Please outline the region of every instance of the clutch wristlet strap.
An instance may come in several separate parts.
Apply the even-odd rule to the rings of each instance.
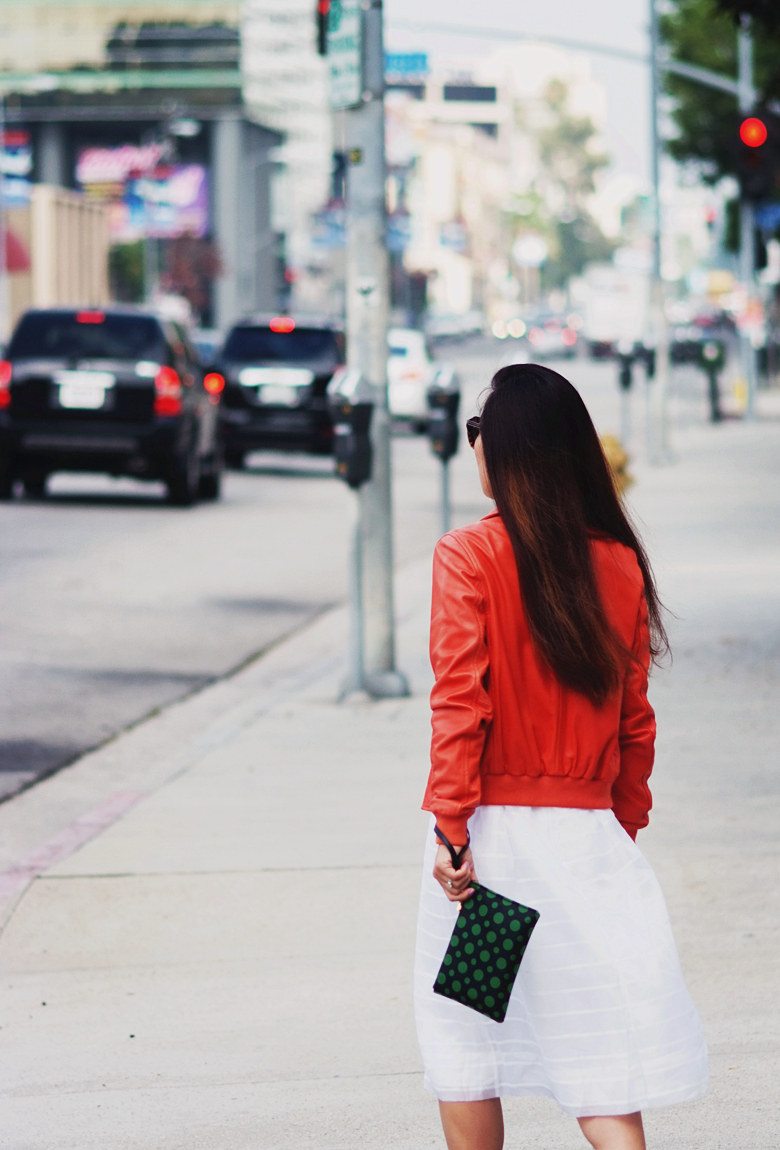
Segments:
[[[465,845],[458,851],[436,824],[434,831],[436,835],[446,847],[450,854],[454,869],[459,870],[462,864],[462,856],[469,847],[470,841],[470,836],[467,830],[467,840]]]

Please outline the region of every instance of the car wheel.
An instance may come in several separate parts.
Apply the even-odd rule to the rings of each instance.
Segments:
[[[0,500],[9,500],[13,498],[14,492],[14,477],[9,468],[0,466]]]
[[[36,474],[23,477],[22,484],[25,495],[29,498],[38,499],[43,499],[46,494],[47,481],[48,477],[44,474]]]
[[[205,475],[201,476],[199,486],[198,494],[201,499],[209,501],[215,501],[219,499],[221,495],[221,474],[218,470]]]
[[[186,455],[177,459],[167,481],[168,494],[169,500],[174,506],[189,507],[194,504],[198,496],[200,473],[199,460],[195,449],[192,445]]]
[[[200,476],[198,491],[199,498],[210,501],[214,501],[220,499],[223,466],[221,456],[212,457],[209,470]]]

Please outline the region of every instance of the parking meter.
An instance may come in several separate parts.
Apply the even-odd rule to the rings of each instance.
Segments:
[[[634,358],[634,346],[624,343],[620,343],[617,348],[616,355],[619,367],[618,379],[621,390],[626,391],[631,388],[633,380],[632,373]]]
[[[653,346],[643,345],[643,354],[646,377],[648,381],[654,379],[656,374],[656,348]]]
[[[328,387],[328,402],[333,424],[335,469],[337,475],[353,489],[357,489],[369,480],[372,474],[373,452],[370,433],[374,405],[371,399],[366,397],[366,387],[359,373],[343,370],[336,373]]]
[[[457,453],[459,441],[458,417],[460,405],[460,388],[457,376],[450,369],[442,369],[437,372],[433,382],[427,392],[428,420],[428,432],[431,448],[434,454],[445,463]]]
[[[450,530],[451,508],[449,461],[457,453],[459,440],[458,416],[460,405],[460,384],[457,374],[450,368],[440,368],[427,391],[427,402],[429,417],[428,432],[431,448],[435,456],[441,460],[441,520],[442,534]]]
[[[712,422],[719,422],[722,418],[720,407],[720,396],[718,382],[718,376],[724,365],[726,356],[725,347],[722,341],[712,339],[703,341],[699,348],[698,361],[708,377],[708,395],[710,406],[710,418]]]

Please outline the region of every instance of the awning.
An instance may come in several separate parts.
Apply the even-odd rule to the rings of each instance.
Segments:
[[[0,266],[4,266],[9,273],[25,272],[30,270],[31,263],[29,254],[25,245],[13,231],[6,226],[0,238],[0,245],[4,241],[4,250],[0,252]]]

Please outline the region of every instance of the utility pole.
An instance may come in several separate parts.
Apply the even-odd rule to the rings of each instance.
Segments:
[[[670,370],[669,339],[665,308],[665,294],[662,271],[662,242],[663,230],[660,165],[661,146],[658,118],[658,107],[660,87],[659,34],[657,0],[649,0],[650,56],[651,167],[653,215],[651,304],[652,325],[655,341],[655,375],[650,387],[652,397],[647,409],[647,444],[649,461],[660,465],[670,461],[668,399]]]
[[[755,216],[753,202],[741,195],[739,202],[740,234],[740,276],[746,295],[746,303],[748,307],[755,292]],[[750,114],[755,101],[755,91],[753,83],[753,46],[750,17],[742,14],[737,34],[738,48],[738,68],[737,91],[739,113]],[[755,351],[750,336],[749,328],[743,327],[740,331],[740,355],[746,390],[745,419],[752,419],[755,415],[755,400],[758,376]]]
[[[359,514],[357,541],[361,556],[364,659],[364,685],[369,694],[376,697],[400,697],[410,693],[406,677],[396,669],[394,598],[393,523],[391,477],[391,431],[387,392],[389,297],[389,262],[386,244],[384,109],[384,57],[382,0],[359,0],[349,5],[346,1],[340,5],[338,21],[355,20],[362,42],[362,83],[357,101],[344,100],[347,162],[346,310],[347,368],[363,378],[374,407],[371,429],[373,452],[373,476],[358,490]]]
[[[4,197],[5,185],[4,180],[6,151],[5,146],[6,125],[5,114],[5,92],[0,89],[0,349],[9,335],[10,317],[10,288],[8,266],[8,248],[6,212]]]

